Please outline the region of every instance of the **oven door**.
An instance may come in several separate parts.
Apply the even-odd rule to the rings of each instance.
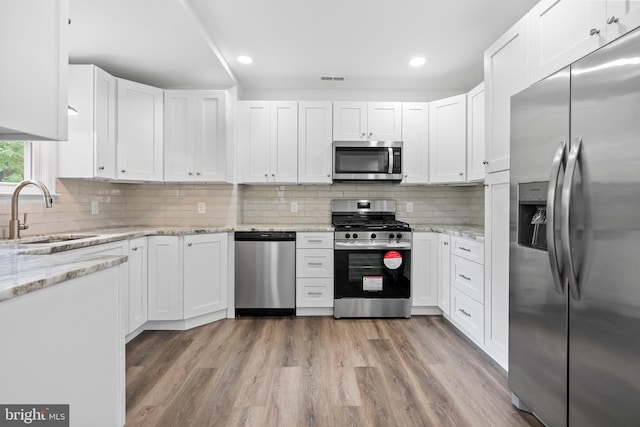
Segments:
[[[411,256],[411,251],[406,249],[335,249],[334,254],[334,298],[410,298]]]

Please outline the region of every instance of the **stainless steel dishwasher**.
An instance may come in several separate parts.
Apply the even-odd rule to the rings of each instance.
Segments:
[[[236,316],[249,315],[295,315],[295,232],[235,232],[235,308]]]

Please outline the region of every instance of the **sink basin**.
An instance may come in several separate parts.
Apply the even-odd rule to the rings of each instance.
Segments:
[[[31,238],[27,238],[19,242],[21,244],[37,244],[58,243],[77,240],[88,238],[96,237],[96,234],[63,234],[59,235],[41,236]]]

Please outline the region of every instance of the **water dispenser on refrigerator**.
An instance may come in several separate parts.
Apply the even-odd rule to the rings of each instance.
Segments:
[[[521,183],[518,186],[518,244],[524,246],[542,250],[547,250],[546,226],[547,226],[547,199],[548,181],[541,182]]]

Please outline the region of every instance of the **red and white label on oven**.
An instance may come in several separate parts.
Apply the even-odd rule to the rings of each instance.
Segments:
[[[401,266],[403,261],[402,256],[398,251],[389,251],[384,255],[383,260],[385,266],[389,269],[393,270],[397,269]]]

